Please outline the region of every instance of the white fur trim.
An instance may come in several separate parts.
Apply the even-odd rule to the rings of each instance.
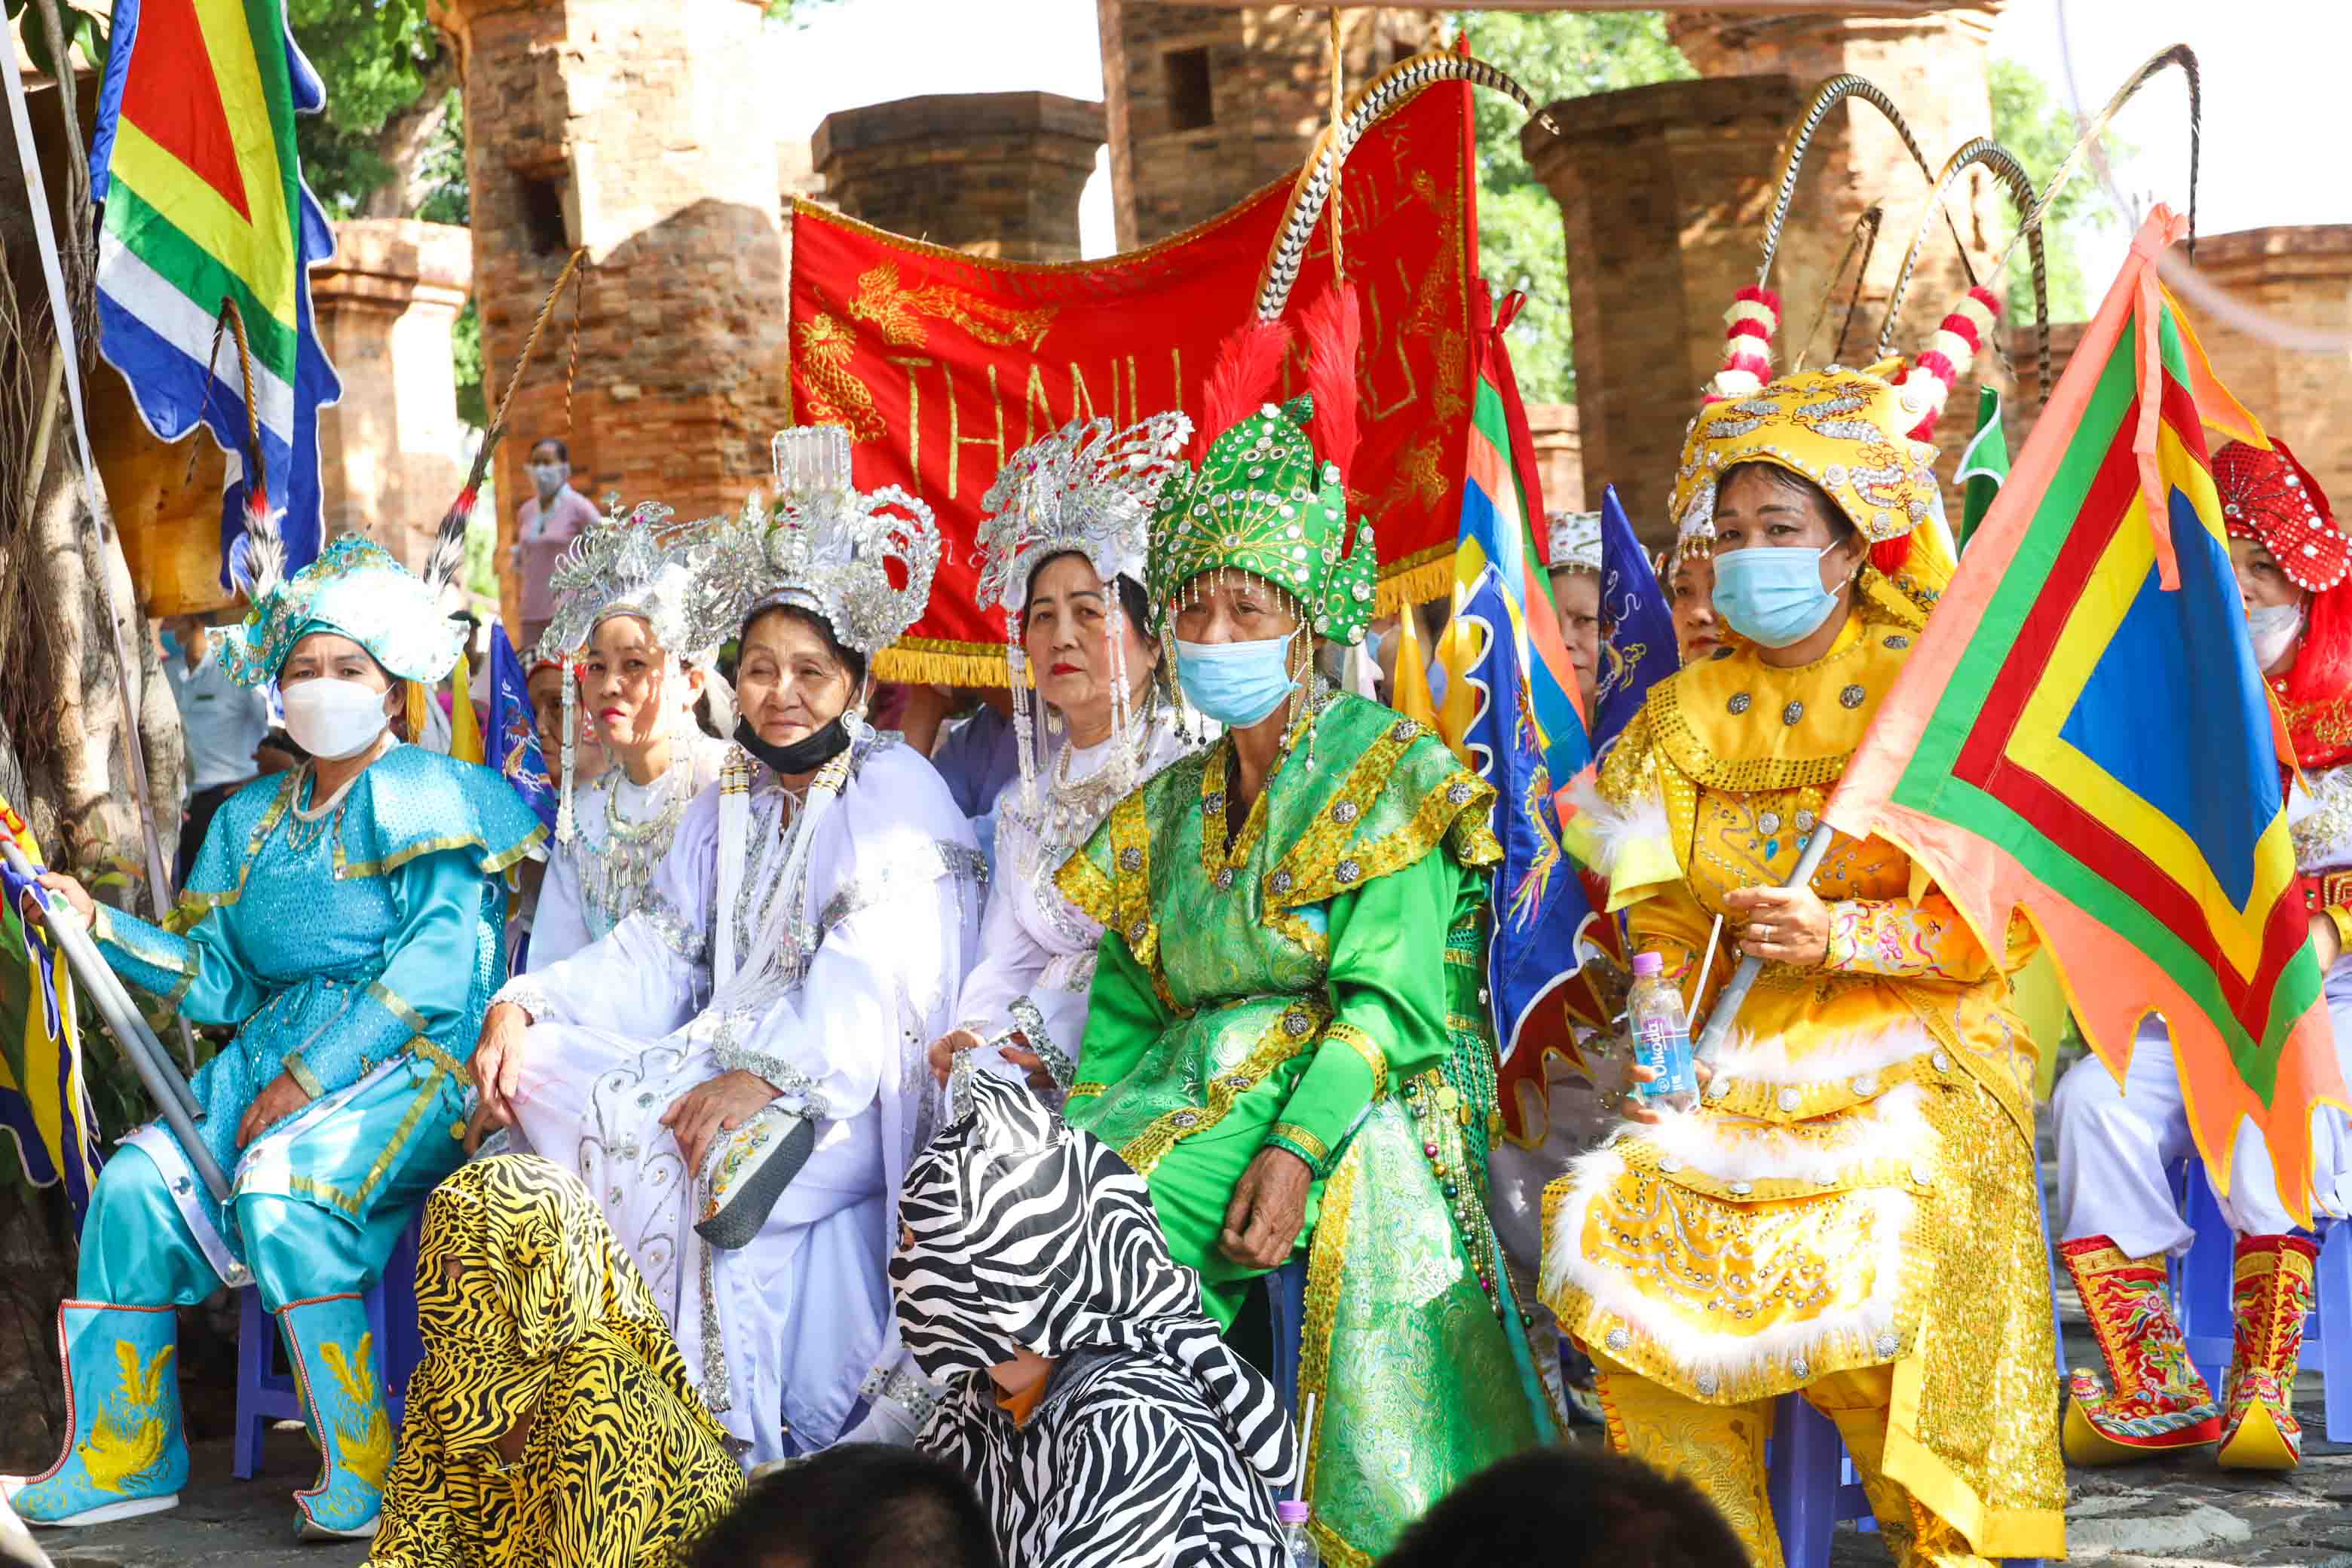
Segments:
[[[1644,840],[1656,840],[1671,855],[1671,829],[1663,796],[1654,790],[1630,806],[1622,809],[1602,799],[1588,777],[1576,784],[1570,798],[1583,816],[1590,816],[1597,862],[1591,868],[1604,876],[1612,875],[1630,847]]]
[[[1746,1030],[1731,1034],[1719,1052],[1715,1068],[1717,1079],[1776,1086],[1837,1082],[1876,1071],[1932,1053],[1937,1047],[1935,1038],[1915,1022],[1875,1031],[1850,1031],[1816,1044],[1791,1057],[1785,1036],[1759,1037]]]
[[[1714,395],[1722,398],[1739,398],[1750,395],[1759,390],[1763,384],[1759,376],[1748,370],[1727,367],[1717,373],[1709,388]]]
[[[1762,301],[1748,300],[1740,300],[1736,301],[1725,311],[1724,318],[1727,327],[1742,321],[1754,321],[1763,323],[1769,329],[1776,329],[1779,321],[1778,312]]]
[[[1926,1091],[1920,1085],[1906,1081],[1872,1100],[1833,1117],[1829,1139],[1806,1139],[1794,1134],[1786,1125],[1725,1114],[1672,1117],[1648,1131],[1645,1141],[1685,1170],[1722,1181],[1793,1180],[1824,1186],[1854,1181],[1863,1167],[1898,1162],[1908,1163],[1931,1132],[1922,1111]]]
[[[1953,331],[1939,329],[1934,335],[1931,344],[1933,349],[1941,351],[1952,363],[1957,374],[1964,374],[1972,363],[1975,353],[1966,339]]]
[[[1847,1257],[1848,1267],[1865,1261],[1874,1271],[1874,1288],[1867,1300],[1850,1309],[1746,1335],[1699,1330],[1629,1284],[1621,1273],[1594,1265],[1583,1253],[1580,1241],[1592,1198],[1625,1170],[1622,1156],[1606,1150],[1577,1162],[1569,1173],[1570,1195],[1559,1207],[1545,1251],[1542,1293],[1548,1302],[1570,1288],[1652,1342],[1692,1381],[1737,1382],[1793,1358],[1818,1359],[1823,1351],[1844,1347],[1874,1347],[1895,1329],[1906,1241],[1916,1215],[1916,1202],[1906,1190],[1892,1187],[1859,1190],[1845,1195],[1873,1211],[1877,1222],[1870,1258]]]

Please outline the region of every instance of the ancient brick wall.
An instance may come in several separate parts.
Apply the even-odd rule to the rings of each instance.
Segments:
[[[1329,64],[1326,13],[1310,6],[1206,7],[1150,0],[1097,0],[1119,248],[1132,249],[1212,217],[1266,183],[1294,171],[1329,116]],[[1347,88],[1350,92],[1390,65],[1422,49],[1433,35],[1433,14],[1411,9],[1366,7],[1342,13]]]
[[[470,122],[495,132],[468,137],[467,164],[488,387],[494,407],[542,300],[575,245],[590,252],[569,428],[576,485],[601,502],[606,492],[667,502],[684,518],[732,510],[769,474],[768,440],[785,421],[784,260],[772,86],[761,76],[760,0],[443,0],[436,15],[461,50]],[[501,547],[511,542],[530,442],[566,432],[566,377],[573,305],[567,290],[515,398],[510,434],[497,460]],[[518,619],[512,583],[507,585],[507,617]]]
[[[1042,91],[912,97],[833,113],[819,125],[810,152],[814,170],[824,181],[826,201],[850,216],[891,231],[978,256],[1022,261],[1063,261],[1079,258],[1078,199],[1104,141],[1104,106]]]

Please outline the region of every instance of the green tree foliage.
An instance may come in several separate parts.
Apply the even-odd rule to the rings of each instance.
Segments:
[[[377,138],[391,119],[415,107],[425,89],[427,74],[444,46],[426,17],[425,0],[287,0],[287,16],[296,39],[325,84],[326,104],[322,114],[297,118],[296,137],[305,179],[331,216],[352,216],[368,196],[399,174],[378,149]]]
[[[2074,118],[2032,68],[2014,60],[1994,59],[1989,72],[1994,137],[2018,158],[2038,186],[2045,184],[2077,140]],[[2075,247],[2079,236],[2108,227],[2116,221],[2093,179],[2077,176],[2058,197],[2043,224],[2052,321],[2085,320],[2093,308],[2090,292]],[[2021,248],[2011,262],[2005,280],[2009,319],[2021,322],[2032,320],[2030,259]]]
[[[1524,396],[1530,401],[1572,401],[1575,395],[1565,252],[1559,206],[1526,163],[1518,135],[1525,118],[1517,105],[1499,94],[1480,91],[1475,100],[1481,270],[1499,291],[1524,290],[1528,302],[1510,333],[1513,363]],[[1561,14],[1468,13],[1456,17],[1456,26],[1467,31],[1474,53],[1518,79],[1540,102],[1693,77],[1696,73],[1667,37],[1663,12]]]

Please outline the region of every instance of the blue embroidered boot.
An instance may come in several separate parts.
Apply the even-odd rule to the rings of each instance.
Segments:
[[[59,1336],[68,1399],[68,1440],[60,1459],[41,1476],[5,1484],[16,1512],[31,1524],[51,1526],[92,1525],[173,1508],[190,1473],[176,1373],[176,1316],[172,1307],[139,1308],[69,1300],[59,1307]]]
[[[361,1295],[347,1293],[290,1303],[278,1315],[303,1397],[310,1433],[321,1454],[321,1472],[315,1487],[296,1493],[299,1534],[305,1539],[372,1539],[394,1457],[392,1426],[378,1372],[375,1341]]]

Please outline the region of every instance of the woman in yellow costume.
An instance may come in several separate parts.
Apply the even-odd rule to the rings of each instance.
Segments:
[[[1612,1446],[1696,1482],[1729,1520],[1761,1568],[1783,1562],[1764,1486],[1774,1398],[1798,1391],[1837,1425],[1898,1564],[1958,1565],[2062,1553],[2064,1489],[2053,1417],[2053,1323],[2032,1151],[2034,1048],[2011,1009],[2006,969],[2025,958],[2031,932],[2017,925],[1991,955],[1900,849],[1877,838],[1832,845],[1808,888],[1782,889],[1952,567],[1931,534],[1935,416],[1993,321],[1995,301],[1975,289],[1900,382],[1898,363],[1761,379],[1778,302],[1759,288],[1733,307],[1733,352],[1684,448],[1672,504],[1679,531],[1711,527],[1724,647],[1656,686],[1603,767],[1599,787],[1612,906],[1627,909],[1634,951],[1659,953],[1690,996],[1716,921],[1763,970],[1693,1110],[1654,1113],[1629,1100],[1630,1127],[1547,1191],[1544,1300],[1596,1361]],[[1737,955],[1718,952],[1710,973],[1721,982]]]
[[[426,1199],[415,1299],[425,1354],[410,1384],[404,1430],[369,1563],[407,1568],[489,1568],[560,1563],[577,1568],[683,1568],[698,1538],[730,1509],[742,1486],[742,1473],[692,1385],[671,1334],[637,1269],[616,1242],[598,1205],[577,1178],[536,1155],[496,1155],[460,1167]]]

